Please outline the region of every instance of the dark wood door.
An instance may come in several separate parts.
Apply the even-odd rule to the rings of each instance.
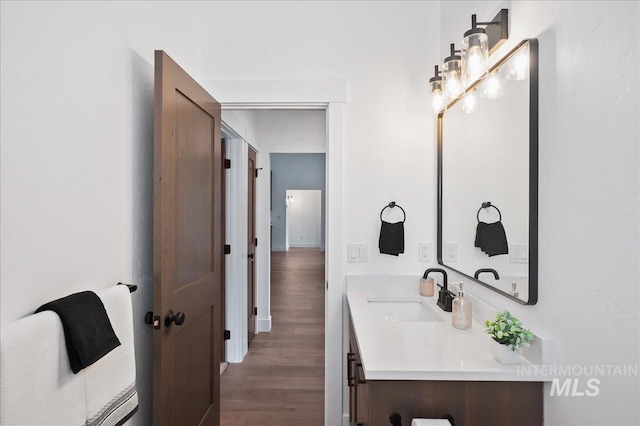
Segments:
[[[257,177],[256,157],[256,153],[253,149],[249,149],[248,156],[248,251],[247,266],[248,270],[247,279],[247,299],[248,321],[248,341],[249,343],[255,334],[256,312],[256,303],[255,254],[256,241],[255,228],[256,181]]]
[[[163,51],[155,51],[155,66],[154,221],[153,372],[153,425],[219,425],[220,299],[220,287],[222,283],[223,242],[221,181],[222,177],[220,118],[221,108],[219,103],[210,95]]]

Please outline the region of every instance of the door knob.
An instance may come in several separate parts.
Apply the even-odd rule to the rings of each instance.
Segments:
[[[254,254],[252,253],[248,255],[248,258],[253,259],[254,258]]]
[[[173,321],[177,326],[182,325],[184,322],[186,317],[184,313],[182,312],[178,312],[174,315],[173,311],[169,310],[166,314],[165,319],[165,326],[169,327]]]

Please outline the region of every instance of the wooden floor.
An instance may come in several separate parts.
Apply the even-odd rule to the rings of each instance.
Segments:
[[[287,252],[272,252],[271,277],[271,302],[272,332],[257,334],[250,343],[249,351],[242,364],[229,364],[221,379],[221,426],[254,426],[323,425],[324,405],[324,252],[316,249],[292,249]]]

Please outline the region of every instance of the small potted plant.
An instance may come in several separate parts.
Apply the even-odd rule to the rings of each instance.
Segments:
[[[494,356],[501,364],[517,364],[520,356],[520,349],[524,347],[528,347],[535,337],[532,332],[522,326],[522,322],[517,318],[511,315],[509,311],[506,310],[498,313],[494,321],[487,320],[485,323],[486,328],[485,332],[491,335],[494,341],[498,343],[494,345]]]

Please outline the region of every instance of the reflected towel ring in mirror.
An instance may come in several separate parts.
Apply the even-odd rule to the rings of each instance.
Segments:
[[[480,221],[479,216],[481,211],[486,208],[493,207],[493,208],[498,211],[499,217],[498,221],[502,221],[500,220],[502,219],[500,210],[494,205],[492,205],[490,201],[486,202],[483,202],[481,207],[477,212],[477,218],[478,224]]]
[[[383,211],[384,213],[385,209],[389,208],[393,209],[394,207],[398,207],[402,212],[404,216],[404,217],[402,221],[403,224],[406,220],[406,213],[403,208],[399,205],[394,202],[396,201],[392,201],[381,210],[380,215],[380,220],[383,221],[382,217]]]

